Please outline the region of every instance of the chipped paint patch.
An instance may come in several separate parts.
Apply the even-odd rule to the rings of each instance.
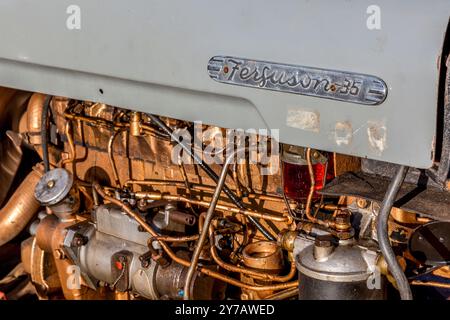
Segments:
[[[346,146],[351,144],[353,137],[353,132],[351,123],[347,121],[343,121],[345,122],[337,122],[335,126],[334,133],[334,139],[337,145],[340,146]]]
[[[379,121],[368,121],[368,129],[367,129],[369,144],[371,148],[377,155],[381,155],[387,146],[387,129],[383,122]]]
[[[298,109],[288,109],[286,121],[286,125],[290,127],[295,128],[301,129],[306,131],[319,132],[320,130],[320,114],[317,112],[309,111]]]

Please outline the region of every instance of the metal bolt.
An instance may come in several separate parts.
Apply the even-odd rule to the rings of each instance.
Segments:
[[[362,209],[365,209],[368,205],[368,201],[364,199],[358,199],[357,202],[357,206]]]
[[[55,181],[53,180],[49,180],[47,183],[47,187],[51,189],[52,188],[55,186]]]
[[[80,234],[76,234],[73,239],[72,244],[75,247],[80,247],[86,244],[88,241],[87,237],[84,236]]]
[[[315,240],[315,245],[319,247],[331,247],[332,245],[331,239],[330,239],[327,237],[317,237]]]
[[[340,214],[335,217],[335,222],[338,224],[342,225],[346,224],[350,224],[350,219],[349,215],[344,214]]]

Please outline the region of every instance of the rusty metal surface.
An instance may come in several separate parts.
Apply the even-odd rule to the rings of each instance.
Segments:
[[[408,183],[404,183],[396,200],[395,206],[434,219],[444,221],[450,221],[450,192],[433,187],[419,186]],[[378,202],[382,201],[390,181],[388,179],[378,176],[360,172],[349,172],[338,177],[324,188],[321,193],[330,196],[354,196],[363,198]]]

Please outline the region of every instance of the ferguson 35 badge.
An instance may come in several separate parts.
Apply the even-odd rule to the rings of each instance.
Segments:
[[[331,70],[285,64],[221,56],[215,56],[208,62],[208,72],[211,78],[219,82],[230,84],[252,87],[318,97],[367,105],[377,105],[382,103],[386,99],[387,93],[387,88],[385,82],[381,79],[374,76],[348,72]]]

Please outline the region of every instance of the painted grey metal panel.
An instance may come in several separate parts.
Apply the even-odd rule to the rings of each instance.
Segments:
[[[309,1],[305,0],[261,1],[172,0],[168,1],[136,0],[130,1],[70,0],[0,0],[0,85],[102,102],[157,114],[233,128],[263,128],[280,129],[280,140],[284,142],[424,168],[431,167],[436,121],[439,62],[444,34],[450,17],[450,0],[375,1],[381,10],[381,30],[370,30],[366,27],[367,9],[374,1],[362,0]],[[388,86],[388,96],[381,105],[370,106],[281,92],[229,85],[210,79],[207,70],[208,61],[215,56],[229,56],[294,65],[372,75],[383,80]],[[67,7],[73,3],[81,7],[81,30],[66,29]]]

